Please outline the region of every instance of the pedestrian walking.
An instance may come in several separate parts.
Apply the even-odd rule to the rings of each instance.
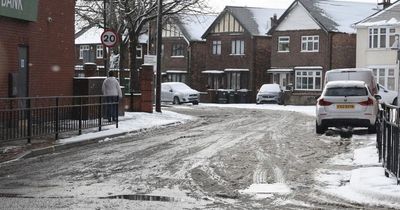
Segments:
[[[122,93],[121,88],[118,81],[115,77],[114,75],[114,71],[109,71],[108,78],[107,78],[103,81],[102,88],[102,92],[105,97],[105,103],[107,104],[105,108],[106,114],[107,119],[111,122],[111,120],[116,121],[117,117],[117,109],[118,103],[114,104],[114,103],[119,101],[122,97]]]

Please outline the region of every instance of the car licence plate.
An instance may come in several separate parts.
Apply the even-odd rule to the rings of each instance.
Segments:
[[[352,104],[340,104],[335,106],[337,107],[335,108],[340,109],[354,109],[355,106]]]

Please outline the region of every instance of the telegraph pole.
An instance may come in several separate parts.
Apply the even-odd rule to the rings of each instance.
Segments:
[[[156,112],[161,112],[161,60],[162,40],[162,0],[158,0],[158,7],[157,26],[157,52],[156,77]]]
[[[107,48],[104,44],[103,47],[103,54],[104,66],[104,70],[106,75],[104,76],[108,77],[108,70],[107,53]],[[104,19],[103,28],[105,32],[107,30],[106,23],[107,19],[106,14],[107,16],[106,9],[106,0],[103,0],[103,21]]]

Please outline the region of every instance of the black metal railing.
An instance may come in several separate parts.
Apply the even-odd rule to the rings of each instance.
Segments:
[[[71,96],[49,97],[35,97],[13,98],[0,98],[0,141],[7,141],[23,139],[27,139],[29,144],[32,138],[45,136],[54,135],[56,140],[59,138],[59,134],[74,131],[78,131],[78,135],[82,134],[82,130],[97,127],[100,132],[103,126],[115,124],[118,128],[118,96],[112,96],[90,95],[92,96]],[[115,118],[113,120],[106,115],[115,114]]]
[[[385,174],[388,178],[390,174],[397,178],[397,184],[400,184],[400,169],[399,162],[400,164],[399,149],[400,125],[400,107],[395,106],[391,105],[382,104],[382,108],[380,112],[380,116],[378,120],[377,139],[377,146],[379,154],[379,159],[385,169]]]

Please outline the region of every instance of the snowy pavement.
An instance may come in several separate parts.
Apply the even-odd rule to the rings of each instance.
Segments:
[[[339,154],[335,157],[327,162],[325,167],[315,172],[314,176],[318,186],[322,192],[327,193],[352,201],[374,205],[382,205],[395,208],[400,208],[400,187],[394,178],[388,178],[384,176],[384,170],[378,160],[378,155],[375,147],[376,135],[354,135],[351,140],[351,148],[347,154]],[[75,137],[59,140],[58,144],[68,144],[94,138],[105,138],[105,142],[113,139],[107,137],[115,135],[138,132],[149,129],[156,129],[159,127],[183,123],[187,123],[194,119],[193,117],[184,115],[169,111],[163,110],[163,113],[131,113],[127,112],[125,117],[120,120],[119,127],[111,126],[105,127],[104,131],[83,134]],[[252,109],[263,109],[289,111],[300,112],[311,116],[315,116],[315,106],[284,106],[269,104],[265,105],[247,104],[200,104],[201,107],[222,107]],[[281,190],[282,186],[274,186],[278,189],[272,189],[274,185],[268,185],[264,191],[277,191]],[[178,109],[190,109],[195,108],[198,106],[186,105],[174,106]],[[320,136],[321,140],[334,137]],[[251,193],[252,187],[243,192]],[[260,189],[255,190],[260,191]]]

